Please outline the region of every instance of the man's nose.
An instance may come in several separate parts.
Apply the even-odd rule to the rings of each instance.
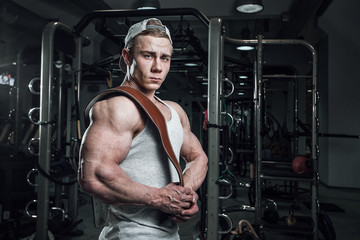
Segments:
[[[161,60],[158,58],[154,58],[152,69],[152,71],[156,72],[160,72],[162,71]]]

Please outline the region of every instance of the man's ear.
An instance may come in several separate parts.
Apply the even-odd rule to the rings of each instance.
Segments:
[[[131,63],[130,54],[129,49],[125,48],[122,50],[122,56],[124,60],[124,61],[128,67],[129,65],[130,67]]]

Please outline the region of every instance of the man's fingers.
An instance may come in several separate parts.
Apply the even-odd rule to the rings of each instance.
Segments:
[[[181,213],[182,216],[194,216],[199,210],[199,209],[196,203],[194,203],[189,207],[191,208],[184,209]]]
[[[191,203],[189,202],[182,202],[182,207],[183,209],[187,209],[191,207]]]
[[[180,214],[176,214],[171,217],[171,220],[175,222],[180,223],[184,222],[192,218],[196,215],[199,210],[196,200],[195,201],[196,202],[192,202],[187,208],[183,208],[183,209]],[[194,198],[196,199],[196,197]]]
[[[183,209],[187,209],[191,208],[194,203],[197,199],[197,196],[191,188],[184,187],[177,185],[174,183],[170,183],[162,189],[162,202],[163,204],[161,208],[162,211],[172,214],[180,214]]]
[[[171,217],[171,220],[178,223],[182,223],[191,219],[193,216],[187,216],[179,215],[175,215]]]
[[[191,194],[192,193],[192,189],[187,187],[184,188],[184,193],[187,194]]]

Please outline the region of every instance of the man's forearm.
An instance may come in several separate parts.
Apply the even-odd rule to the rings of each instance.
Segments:
[[[79,181],[84,191],[105,202],[116,205],[123,205],[121,204],[140,206],[145,206],[157,209],[172,214],[180,214],[184,206],[185,208],[189,207],[190,203],[193,199],[190,188],[185,188],[172,183],[169,184],[162,188],[151,187],[143,184],[132,181],[127,175],[121,175],[119,171],[124,171],[117,166],[109,169],[116,169],[117,173],[118,174],[104,175],[99,179],[99,178],[86,179],[81,173],[79,177]]]
[[[204,154],[200,154],[202,155],[197,156],[194,160],[187,162],[186,167],[184,171],[184,183],[185,187],[188,187],[195,191],[200,187],[206,176],[206,174],[208,169],[207,164],[208,160],[206,155]]]

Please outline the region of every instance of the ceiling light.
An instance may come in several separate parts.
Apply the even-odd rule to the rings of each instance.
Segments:
[[[139,0],[134,3],[134,7],[139,10],[155,9],[159,9],[160,7],[160,5],[159,0]]]
[[[264,8],[261,0],[237,0],[236,3],[236,10],[242,13],[256,13],[262,11],[263,9]]]
[[[254,49],[254,47],[252,46],[239,46],[235,49],[242,51],[249,51]]]
[[[194,67],[199,65],[196,63],[186,63],[183,65],[190,67]]]

